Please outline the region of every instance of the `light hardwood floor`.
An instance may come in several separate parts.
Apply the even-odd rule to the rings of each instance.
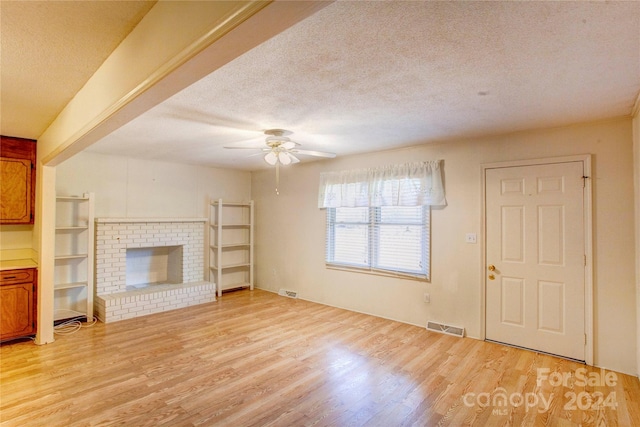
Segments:
[[[505,425],[592,426],[640,426],[640,384],[636,377],[610,372],[608,384],[595,384],[596,379],[606,380],[603,371],[588,367],[592,385],[581,386],[570,379],[562,386],[559,374],[581,374],[584,365],[544,355],[467,338],[462,339],[426,331],[427,329],[299,300],[280,297],[269,292],[244,290],[226,294],[217,302],[105,325],[100,323],[69,336],[58,337],[55,343],[39,347],[28,341],[1,346],[0,426],[181,426],[204,425],[227,426],[500,426]],[[537,382],[540,370],[547,368],[549,379]]]

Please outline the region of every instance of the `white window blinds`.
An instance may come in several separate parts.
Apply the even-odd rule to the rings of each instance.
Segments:
[[[430,205],[446,206],[441,171],[441,160],[390,166],[378,168],[324,173],[321,177],[318,206],[327,209],[326,261],[329,266],[377,272],[385,274],[405,275],[429,280],[430,222]]]
[[[391,274],[407,275],[425,279],[429,279],[429,238],[430,210],[428,206],[385,206],[381,207],[327,208],[327,224],[326,261],[328,265]]]

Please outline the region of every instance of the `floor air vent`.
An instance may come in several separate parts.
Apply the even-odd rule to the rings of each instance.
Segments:
[[[464,337],[464,328],[448,325],[438,323],[430,321],[428,321],[426,329],[435,332],[442,333],[459,337]]]
[[[283,296],[291,298],[297,298],[298,296],[297,292],[295,291],[280,289],[278,293],[281,296]]]

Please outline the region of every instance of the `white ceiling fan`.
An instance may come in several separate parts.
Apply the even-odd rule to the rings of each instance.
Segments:
[[[306,150],[299,149],[300,144],[292,140],[288,137],[292,132],[282,129],[268,129],[263,132],[267,136],[265,140],[266,147],[223,147],[229,149],[246,149],[259,150],[265,153],[264,159],[269,165],[276,166],[276,184],[275,193],[279,196],[279,166],[293,164],[301,162],[296,155],[304,155],[317,157],[332,158],[336,157],[335,153]]]
[[[293,132],[283,129],[268,129],[263,132],[267,136],[265,140],[266,147],[235,147],[231,146],[223,148],[230,149],[245,149],[260,150],[265,153],[264,160],[271,165],[286,165],[298,163],[301,160],[295,155],[304,155],[317,157],[330,158],[336,157],[335,153],[299,149],[300,143],[291,140],[288,136]]]

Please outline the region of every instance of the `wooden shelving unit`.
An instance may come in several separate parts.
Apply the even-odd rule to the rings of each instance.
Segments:
[[[210,281],[215,281],[219,298],[222,294],[222,291],[246,287],[253,289],[254,268],[253,261],[254,217],[254,206],[253,201],[245,202],[225,202],[221,199],[210,201],[209,212],[209,251]]]
[[[54,321],[80,317],[84,317],[90,322],[93,318],[94,274],[94,199],[93,193],[86,193],[82,196],[57,196],[56,201],[56,232],[55,255],[54,288]]]

